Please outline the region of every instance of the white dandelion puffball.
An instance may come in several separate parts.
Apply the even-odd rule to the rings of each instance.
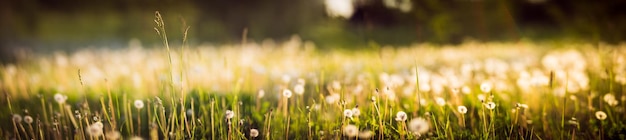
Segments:
[[[144,107],[144,102],[141,100],[135,100],[134,103],[135,108],[140,109]]]
[[[480,94],[478,96],[477,94],[477,98],[482,102],[485,101],[486,98],[484,94]]]
[[[282,82],[286,84],[287,84],[291,81],[291,77],[288,75],[283,75],[281,78]]]
[[[429,131],[430,128],[429,123],[428,121],[422,118],[414,118],[409,122],[408,126],[409,130],[415,134],[420,135],[425,133]]]
[[[353,114],[352,110],[350,109],[346,109],[346,111],[345,109],[343,113],[344,117],[352,118]]]
[[[340,99],[340,95],[336,94],[331,94],[330,96],[326,96],[325,99],[326,103],[330,104],[334,104],[335,103]]]
[[[261,89],[261,90],[258,91],[257,98],[263,98],[265,94],[265,91]]]
[[[398,121],[406,121],[407,119],[407,115],[404,111],[401,111],[397,112],[395,120]]]
[[[487,93],[491,92],[492,88],[491,84],[487,83],[482,83],[480,86],[481,91],[485,93]]]
[[[370,139],[374,134],[373,132],[368,130],[369,131],[363,131],[359,132],[358,137],[361,139]]]
[[[22,116],[21,116],[17,114],[15,114],[15,116],[14,114],[12,118],[13,122],[17,123],[21,123],[22,119]]]
[[[298,84],[294,86],[294,92],[299,95],[303,95],[305,91],[304,86],[305,85],[299,84]]]
[[[489,102],[485,104],[485,106],[486,108],[491,110],[495,108],[496,106],[497,105],[493,102]]]
[[[353,114],[353,116],[357,117],[360,116],[361,113],[359,109],[355,107],[356,108],[354,108],[351,110]]]
[[[98,137],[102,135],[103,133],[103,126],[101,122],[97,122],[91,125],[87,128],[87,132],[90,136],[94,137]]]
[[[440,106],[444,106],[446,103],[445,99],[441,98],[442,97],[438,97],[436,98],[435,99],[436,103]]]
[[[23,118],[23,119],[25,123],[30,124],[33,122],[33,118],[31,116],[27,115]]]
[[[225,113],[225,115],[226,119],[230,119],[234,117],[234,115],[235,115],[233,111],[229,110],[228,109]]]
[[[293,94],[291,90],[287,89],[283,90],[283,91],[282,95],[287,98],[290,98]]]
[[[607,118],[607,114],[605,112],[601,111],[597,111],[595,114],[596,118],[600,120],[605,120]]]
[[[343,128],[343,132],[345,136],[351,137],[355,137],[359,132],[358,127],[354,125],[349,124],[351,125],[348,125]]]
[[[350,18],[353,14],[354,13],[354,9],[352,0],[325,0],[326,11],[329,16],[334,17]]]
[[[68,97],[62,94],[58,93],[57,92],[54,96],[54,100],[58,103],[65,103]]]
[[[459,113],[464,114],[468,113],[467,112],[467,107],[463,106],[458,106],[457,109],[459,112]]]
[[[253,137],[258,137],[259,133],[260,132],[256,129],[250,129],[250,136]]]

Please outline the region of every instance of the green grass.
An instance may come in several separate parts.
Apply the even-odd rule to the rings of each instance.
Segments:
[[[626,47],[562,42],[554,43],[519,42],[511,43],[488,43],[466,42],[457,46],[442,46],[422,44],[399,48],[378,47],[374,49],[350,51],[332,50],[316,50],[314,44],[294,38],[285,42],[266,41],[258,43],[244,41],[240,44],[219,46],[170,47],[162,20],[157,12],[156,30],[165,43],[162,49],[145,49],[135,43],[130,43],[127,49],[85,49],[70,53],[26,54],[16,63],[0,65],[0,90],[3,94],[0,103],[0,136],[4,139],[90,139],[132,138],[153,139],[398,139],[626,139],[625,113],[626,89]],[[257,130],[258,136],[251,136],[252,129]]]
[[[361,137],[370,133],[369,139],[624,139],[624,70],[626,51],[623,46],[607,46],[593,47],[582,45],[571,48],[542,48],[540,44],[526,43],[467,43],[454,47],[438,47],[424,44],[405,48],[383,48],[378,51],[361,51],[351,52],[310,50],[297,39],[273,46],[251,43],[240,46],[209,47],[198,46],[179,51],[156,49],[145,49],[135,46],[120,50],[83,50],[68,54],[33,54],[17,63],[1,65],[3,97],[1,136],[5,138],[30,139],[106,139],[107,135],[120,134],[123,138],[138,137],[150,139],[354,139],[359,136],[349,136],[344,128],[355,125]],[[418,118],[426,120],[430,129],[416,134],[410,122]],[[344,111],[356,108],[361,112],[359,116],[345,117]],[[407,112],[407,121],[396,121],[398,111]],[[68,96],[67,102],[59,103],[54,99],[55,94]],[[294,87],[299,84],[305,84],[303,94],[297,94]],[[606,113],[606,119],[600,121],[595,114],[599,111]],[[259,131],[259,137],[249,135],[251,128]],[[97,122],[102,122],[103,128],[90,130]],[[458,106],[465,106],[468,111],[464,114],[458,111]],[[289,99],[282,94],[287,89],[293,92]],[[142,108],[135,107],[136,99],[145,103]],[[227,119],[226,114],[230,109],[234,117]],[[493,110],[485,105],[492,102],[496,105]],[[32,117],[32,122],[25,122],[26,116]],[[103,136],[91,131],[102,130]],[[167,57],[171,53],[171,65]]]

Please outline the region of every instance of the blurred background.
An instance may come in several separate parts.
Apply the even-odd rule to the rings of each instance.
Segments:
[[[160,41],[154,30],[154,12],[158,10],[163,14],[170,40],[175,44],[181,42],[183,31],[189,25],[189,41],[192,45],[206,43],[220,44],[239,43],[246,28],[248,41],[261,41],[269,38],[279,41],[285,40],[297,35],[304,40],[313,41],[321,49],[336,48],[356,49],[365,48],[373,44],[401,46],[416,43],[458,44],[468,39],[482,41],[516,41],[523,39],[538,41],[561,40],[565,39],[597,42],[618,43],[626,39],[626,13],[623,9],[626,5],[625,0],[420,0],[114,0],[96,1],[74,0],[1,0],[0,5],[0,42],[2,59],[7,60],[17,50],[44,52],[52,50],[72,50],[89,46],[102,47],[125,47],[131,39],[138,39],[147,47],[158,45]]]

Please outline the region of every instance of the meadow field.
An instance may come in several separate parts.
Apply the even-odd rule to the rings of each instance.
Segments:
[[[377,46],[362,50],[320,50],[312,43],[295,37],[285,42],[264,41],[222,46],[201,45],[188,47],[156,48],[145,48],[137,41],[131,41],[126,49],[88,48],[70,52],[36,53],[21,53],[17,62],[0,65],[0,87],[2,94],[0,112],[0,136],[4,139],[268,139],[626,139],[625,89],[626,85],[626,45],[615,45],[576,43],[535,43],[528,41],[509,43],[482,43],[469,41],[453,46],[418,44],[407,46]]]

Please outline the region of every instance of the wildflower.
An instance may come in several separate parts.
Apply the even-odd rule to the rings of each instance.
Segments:
[[[265,91],[261,89],[261,90],[258,91],[257,98],[263,98],[265,94]]]
[[[341,90],[342,86],[341,88],[341,83],[338,81],[333,81],[332,84],[332,88],[337,91]]]
[[[611,106],[615,106],[619,103],[616,99],[616,97],[611,93],[607,93],[609,94],[606,94],[603,98],[606,103]]]
[[[412,131],[414,134],[419,135],[423,134],[427,132],[429,132],[428,131],[430,127],[428,121],[422,118],[413,118],[409,123],[408,127],[410,131]]]
[[[526,104],[517,103],[516,106],[516,107],[521,108],[526,108],[524,109],[528,108],[528,105]]]
[[[249,133],[251,137],[258,137],[259,133],[260,132],[256,129],[250,129],[250,133]]]
[[[467,86],[463,86],[461,89],[461,92],[465,94],[470,94],[471,93],[471,89]]]
[[[235,115],[233,111],[229,110],[228,109],[225,113],[225,115],[226,119],[230,119],[234,117],[234,115]]]
[[[459,112],[459,113],[464,114],[468,113],[467,112],[467,108],[464,106],[458,106],[457,109]]]
[[[401,111],[399,111],[396,115],[396,116],[395,120],[398,121],[406,121],[407,119],[407,114],[405,112]]]
[[[18,115],[19,114],[14,114],[12,118],[13,122],[17,123],[21,123],[22,119],[22,116]]]
[[[298,78],[297,81],[298,86],[299,85],[303,85],[304,86],[306,82],[305,81],[303,78]]]
[[[480,88],[483,93],[487,93],[491,92],[492,88],[491,84],[484,82],[486,83],[482,83],[480,86]]]
[[[354,125],[350,125],[352,124],[345,126],[343,129],[344,136],[345,135],[349,137],[355,137],[359,132],[358,127]]]
[[[59,93],[56,93],[54,96],[54,100],[58,103],[63,104],[61,103],[65,103],[68,97]]]
[[[361,139],[370,139],[374,134],[373,132],[368,130],[369,131],[363,131],[359,132],[358,137]]]
[[[605,112],[601,111],[597,111],[595,114],[596,118],[600,120],[605,120],[607,118],[607,114]]]
[[[480,94],[476,96],[478,97],[477,98],[482,102],[484,102],[486,97],[485,96],[484,94]]]
[[[343,113],[344,117],[352,118],[353,114],[352,110],[350,109],[346,109],[346,111],[345,109]]]
[[[134,102],[134,106],[138,109],[140,109],[144,107],[144,102],[141,100],[135,100]]]
[[[105,135],[106,139],[111,140],[116,140],[120,138],[121,136],[120,132],[116,131],[109,131],[111,132],[107,132]]]
[[[288,89],[283,90],[283,93],[282,93],[284,97],[289,98],[293,95],[292,91]]]
[[[296,84],[298,85],[295,85],[294,90],[295,93],[299,95],[303,95],[304,91],[305,93],[304,85],[300,84]]]
[[[337,94],[331,94],[331,95],[326,97],[325,100],[328,104],[333,104],[337,102],[340,98],[341,97]]]
[[[281,77],[283,83],[288,84],[290,82],[291,78],[289,75],[283,75],[282,78]]]
[[[360,112],[361,113],[359,109],[356,107],[351,110],[353,114],[353,116],[357,117],[360,116]]]
[[[489,102],[485,104],[485,106],[486,108],[491,110],[495,108],[496,106],[497,105],[493,102]]]
[[[444,106],[446,103],[446,102],[443,98],[439,97],[438,96],[435,100],[438,105],[440,106]]]
[[[23,119],[25,123],[30,124],[33,122],[33,118],[31,116],[27,115],[23,118]]]
[[[93,124],[89,126],[88,125],[87,132],[88,134],[93,137],[98,137],[102,135],[103,133],[103,124],[101,122],[97,122]]]

